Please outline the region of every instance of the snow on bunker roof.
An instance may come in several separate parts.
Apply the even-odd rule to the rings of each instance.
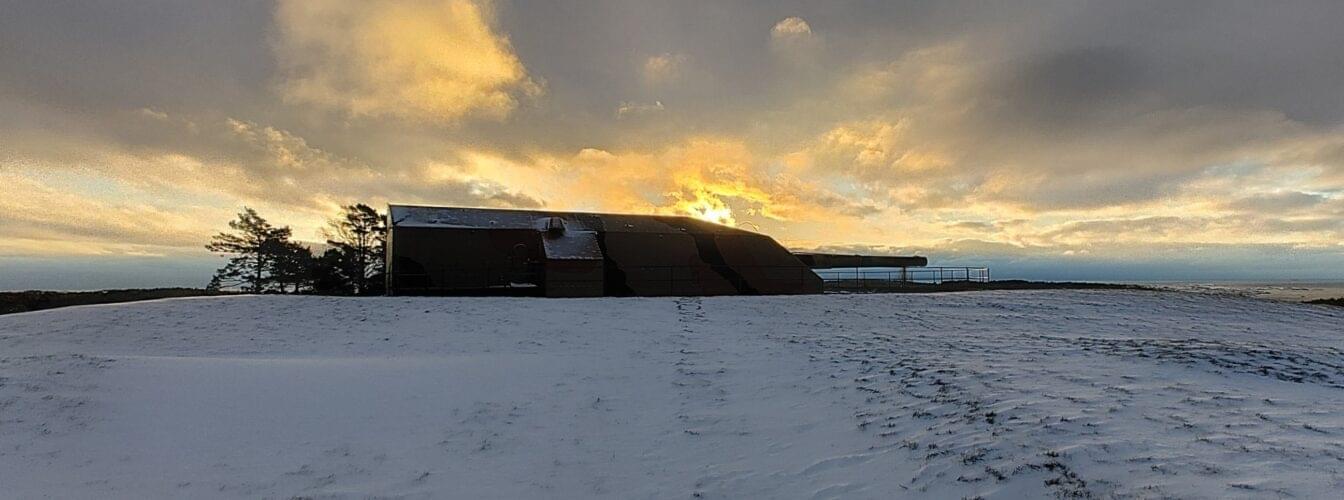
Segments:
[[[687,217],[677,216],[540,211],[528,210],[419,206],[405,205],[389,205],[390,225],[398,227],[457,229],[490,229],[545,230],[548,219],[557,218],[564,220],[565,231],[631,232],[652,233],[721,233],[754,234],[748,231]]]

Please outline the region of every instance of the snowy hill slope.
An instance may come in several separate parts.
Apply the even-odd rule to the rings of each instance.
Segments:
[[[1344,487],[1344,309],[1166,292],[1048,291],[947,294],[560,300],[495,299],[256,297],[198,298],[53,310],[0,317],[0,496],[9,498],[278,497],[640,498],[1133,497],[1330,497]]]

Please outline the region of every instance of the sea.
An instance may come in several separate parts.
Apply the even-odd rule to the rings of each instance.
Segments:
[[[1239,296],[1272,300],[1296,302],[1333,298],[1344,298],[1344,280],[1288,280],[1282,281],[1140,281],[1133,284],[1156,288],[1176,290],[1187,292]]]
[[[1153,288],[1174,290],[1186,292],[1237,296],[1270,300],[1297,302],[1334,298],[1344,298],[1344,280],[1328,279],[1326,280],[1288,280],[1266,281],[1215,280],[1199,281],[1180,281],[1176,280],[1158,281],[1100,280],[1097,283],[1108,283],[1131,284]],[[871,279],[889,279],[894,275],[899,276],[900,270],[895,268],[863,268],[859,270],[849,269],[828,269],[815,271],[824,278],[833,279],[851,279],[858,275]],[[910,277],[917,280],[925,280],[927,275],[917,274]]]

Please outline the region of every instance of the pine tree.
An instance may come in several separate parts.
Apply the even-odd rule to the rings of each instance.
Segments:
[[[237,219],[228,223],[232,232],[221,232],[214,236],[206,247],[210,251],[233,256],[228,263],[216,273],[216,277],[221,285],[239,286],[253,293],[262,293],[270,280],[276,257],[277,240],[287,242],[292,232],[288,227],[274,227],[250,208],[244,207]]]
[[[220,276],[217,274],[213,276],[206,286],[205,289],[206,292],[212,294],[219,293],[221,290],[223,285]]]
[[[349,277],[344,273],[353,266],[346,262],[345,254],[334,248],[329,248],[314,259],[312,272],[313,288],[316,293],[327,294],[347,295],[352,292],[353,286]]]
[[[329,228],[325,232],[328,239],[326,243],[342,255],[340,261],[343,267],[340,272],[348,281],[350,289],[356,294],[367,294],[376,289],[373,278],[381,275],[385,270],[384,255],[387,229],[386,224],[386,217],[367,205],[361,203],[342,207],[342,213],[336,218],[329,221]]]
[[[270,256],[272,264],[271,273],[271,280],[277,287],[277,291],[282,293],[289,292],[297,293],[310,288],[313,280],[313,256],[311,251],[306,247],[298,243],[282,239],[272,239],[264,245],[264,251]]]

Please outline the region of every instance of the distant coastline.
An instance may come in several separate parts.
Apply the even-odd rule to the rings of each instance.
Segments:
[[[118,303],[171,298],[213,295],[220,295],[197,288],[175,288],[136,289],[123,289],[92,291],[46,291],[36,290],[12,292],[0,292],[0,314],[8,314],[73,306]]]
[[[1149,288],[1221,295],[1232,295],[1290,302],[1309,302],[1326,299],[1344,298],[1344,280],[1292,280],[1270,281],[1208,280],[1210,281],[1168,281],[1134,282],[1135,284]]]

